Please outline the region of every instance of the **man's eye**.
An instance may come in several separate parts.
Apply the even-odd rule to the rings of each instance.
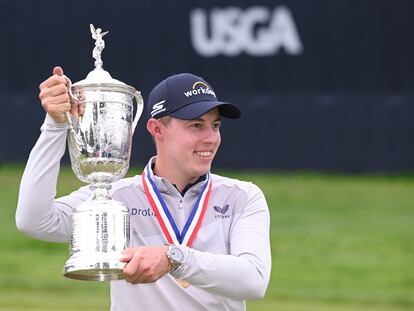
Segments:
[[[214,129],[216,129],[220,128],[221,124],[222,123],[214,123],[213,126]]]
[[[201,126],[201,124],[199,123],[198,123],[191,124],[191,127],[196,128],[200,128]]]

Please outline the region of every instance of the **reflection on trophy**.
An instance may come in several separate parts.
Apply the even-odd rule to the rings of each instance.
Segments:
[[[133,133],[143,109],[143,101],[140,93],[132,87],[112,78],[108,72],[103,69],[101,54],[105,46],[102,37],[109,32],[102,33],[100,28],[96,29],[90,24],[92,36],[96,41],[93,56],[95,60],[95,69],[89,73],[85,80],[72,84],[67,77],[72,105],[81,105],[80,113],[67,116],[70,127],[68,137],[68,146],[73,171],[80,180],[90,184],[93,193],[91,198],[73,210],[71,234],[71,255],[64,267],[64,275],[69,278],[84,280],[97,280],[101,281],[121,279],[124,263],[118,261],[122,251],[129,247],[130,236],[129,213],[127,207],[122,203],[111,199],[109,192],[111,183],[123,177],[128,170]],[[135,118],[133,114],[134,107],[133,103],[134,97],[137,104]]]

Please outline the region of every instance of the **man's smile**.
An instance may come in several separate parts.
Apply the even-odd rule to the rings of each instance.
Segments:
[[[199,156],[203,158],[210,158],[213,154],[213,152],[211,151],[195,151],[194,153]]]

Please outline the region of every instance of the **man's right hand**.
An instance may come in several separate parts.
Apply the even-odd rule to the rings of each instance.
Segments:
[[[52,117],[54,121],[58,123],[62,123],[66,122],[66,118],[65,113],[71,110],[71,106],[66,79],[63,76],[63,69],[57,65],[53,70],[53,75],[43,82],[39,86],[40,91],[39,96],[43,107],[48,114]]]

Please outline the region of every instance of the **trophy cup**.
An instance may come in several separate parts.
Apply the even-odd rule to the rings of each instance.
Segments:
[[[126,264],[119,261],[122,251],[129,247],[130,236],[129,211],[123,203],[111,199],[109,191],[111,187],[111,183],[123,177],[128,170],[133,133],[143,109],[143,99],[139,92],[132,87],[112,78],[108,72],[103,69],[101,54],[105,44],[102,37],[109,32],[102,33],[100,28],[95,29],[91,23],[90,27],[95,44],[93,55],[95,62],[95,67],[84,80],[72,84],[70,79],[66,77],[72,106],[80,105],[78,114],[66,114],[70,127],[68,133],[68,147],[73,171],[81,181],[89,183],[93,193],[90,199],[84,202],[73,210],[71,221],[71,255],[64,267],[64,276],[72,279],[101,281],[122,279],[123,268]],[[137,105],[135,117],[133,117],[134,97]]]

